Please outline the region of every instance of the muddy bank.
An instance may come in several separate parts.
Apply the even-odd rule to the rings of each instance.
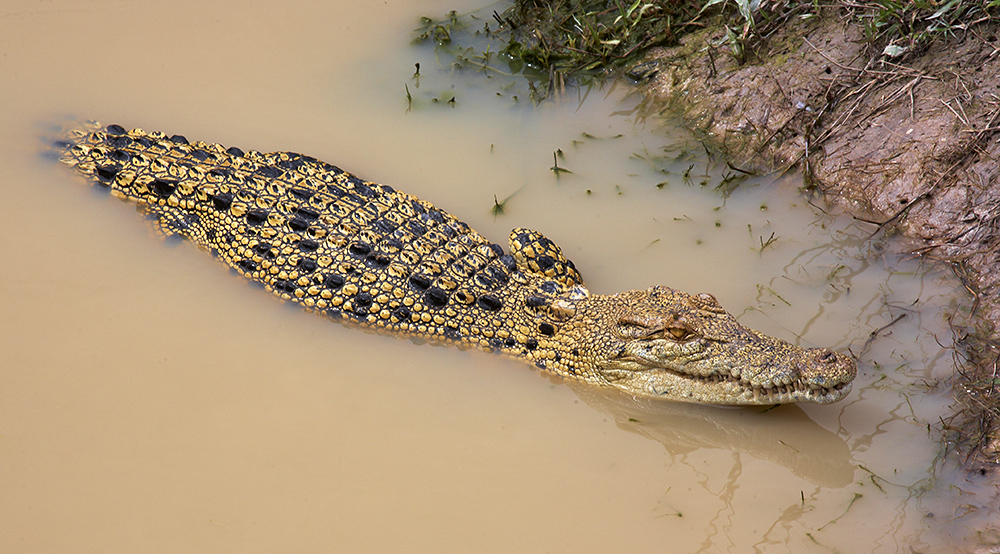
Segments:
[[[679,46],[653,51],[640,70],[653,76],[647,86],[649,95],[737,165],[754,171],[804,170],[807,183],[858,218],[871,222],[873,234],[898,233],[908,238],[907,247],[917,255],[951,264],[970,294],[969,309],[952,320],[959,340],[961,366],[954,386],[958,401],[955,417],[944,425],[945,439],[956,443],[960,457],[982,472],[1000,464],[1000,393],[996,365],[1000,331],[1000,223],[1000,164],[1000,44],[996,25],[973,24],[959,35],[892,59],[866,39],[859,23],[833,10],[809,20],[792,20],[768,37],[749,61],[740,65],[725,42],[725,28],[713,27],[685,36]]]

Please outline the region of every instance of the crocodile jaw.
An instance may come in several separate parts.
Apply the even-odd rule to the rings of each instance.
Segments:
[[[811,387],[800,382],[769,387],[755,386],[731,377],[698,378],[664,369],[629,370],[617,378],[609,378],[609,384],[636,396],[687,402],[721,405],[771,405],[787,403],[808,402],[823,404],[833,403],[847,396],[853,386],[849,381],[829,387]],[[606,377],[616,372],[608,371]]]
[[[720,405],[771,405],[784,403],[809,402],[824,404],[835,402],[845,397],[851,391],[851,382],[856,374],[856,364],[851,358],[827,349],[804,349],[747,329],[756,340],[741,348],[700,340],[680,345],[662,341],[628,344],[619,357],[602,372],[609,384],[637,396]],[[731,355],[742,350],[745,355]],[[719,355],[720,351],[728,352],[727,356]]]

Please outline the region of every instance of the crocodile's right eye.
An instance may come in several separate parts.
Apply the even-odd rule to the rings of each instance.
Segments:
[[[678,341],[681,341],[686,339],[693,335],[693,333],[685,328],[677,327],[672,327],[666,330],[672,338]]]

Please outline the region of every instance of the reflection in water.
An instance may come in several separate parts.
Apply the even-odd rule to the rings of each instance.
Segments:
[[[589,405],[613,417],[618,427],[661,443],[674,458],[688,454],[700,448],[714,448],[732,451],[737,466],[741,452],[785,467],[795,474],[821,487],[838,488],[848,485],[854,474],[850,451],[844,439],[814,423],[797,405],[782,405],[770,410],[762,409],[728,408],[656,401],[570,384],[575,393]]]

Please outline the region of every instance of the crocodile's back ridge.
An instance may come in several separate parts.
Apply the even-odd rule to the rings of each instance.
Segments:
[[[505,293],[512,280],[527,281],[513,257],[454,217],[424,201],[384,185],[363,180],[336,167],[310,157],[288,152],[262,153],[201,142],[188,142],[184,137],[112,126],[74,131],[63,144],[62,160],[120,197],[138,204],[151,216],[162,233],[188,238],[246,277],[261,284],[274,294],[336,319],[419,338],[447,342],[468,342],[472,336],[482,349],[502,349],[505,338],[489,331],[506,327],[501,315]]]

